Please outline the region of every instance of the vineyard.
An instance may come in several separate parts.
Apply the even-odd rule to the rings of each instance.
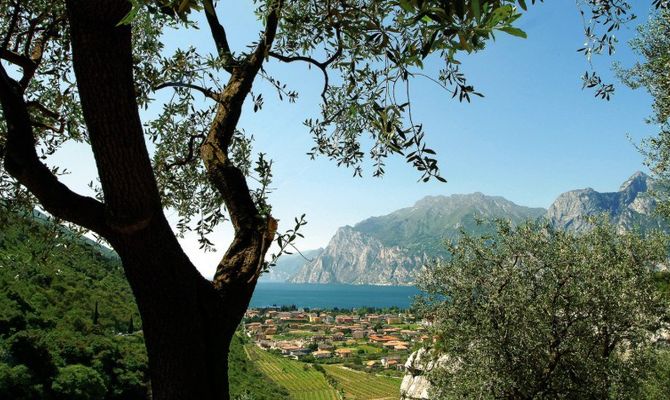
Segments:
[[[399,395],[400,379],[380,376],[348,369],[338,365],[327,365],[323,366],[333,385],[329,384],[324,374],[308,364],[275,355],[260,349],[252,344],[245,347],[249,357],[265,375],[288,390],[292,399],[300,400],[335,400],[343,398],[338,394],[338,390],[346,400],[386,400],[397,399]]]
[[[319,372],[307,364],[292,360],[276,356],[260,349],[253,345],[246,346],[250,358],[259,368],[264,373],[275,382],[284,387],[289,391],[291,398],[298,400],[335,400],[339,399],[337,392],[327,382],[323,374]]]
[[[401,379],[376,375],[368,373],[353,370],[336,365],[325,365],[324,368],[330,376],[337,380],[340,389],[344,390],[344,399],[350,399],[361,400],[365,399],[388,400],[397,399],[399,396]]]

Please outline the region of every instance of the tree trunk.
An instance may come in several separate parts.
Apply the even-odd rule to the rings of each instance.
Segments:
[[[4,162],[8,172],[35,195],[47,211],[54,215],[92,230],[106,238],[119,255],[139,308],[148,356],[153,398],[157,400],[195,399],[210,400],[229,399],[227,358],[231,341],[251,298],[265,255],[276,231],[276,222],[270,215],[260,215],[249,192],[244,175],[227,157],[227,144],[236,127],[242,105],[276,32],[278,17],[276,9],[269,15],[265,37],[251,57],[246,69],[235,72],[221,97],[217,117],[208,138],[215,152],[201,154],[212,182],[221,193],[235,229],[235,238],[219,265],[214,283],[202,277],[181,248],[164,215],[158,188],[147,149],[134,91],[131,28],[117,24],[129,10],[130,4],[127,0],[66,0],[74,69],[82,109],[104,196],[104,202],[76,194],[60,182],[40,160],[35,150],[35,139],[25,99],[17,84],[0,65],[0,100],[7,123],[8,135]]]
[[[162,218],[136,234],[125,236],[113,244],[121,256],[126,275],[132,287],[142,318],[142,327],[149,358],[149,366],[153,399],[160,400],[193,399],[213,400],[229,399],[227,359],[231,340],[248,304],[250,295],[237,302],[226,302],[221,292],[215,290],[212,284],[200,275],[176,241],[166,221]],[[255,285],[251,284],[247,289],[252,292]]]

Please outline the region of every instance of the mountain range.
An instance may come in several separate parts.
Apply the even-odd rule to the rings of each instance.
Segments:
[[[477,224],[478,220],[505,218],[516,224],[526,220],[544,218],[556,228],[578,232],[588,229],[588,221],[583,217],[606,214],[621,230],[642,229],[668,229],[662,219],[654,214],[655,203],[648,191],[654,187],[651,179],[642,172],[637,172],[622,184],[618,192],[602,193],[589,188],[570,191],[560,195],[548,209],[524,207],[499,196],[490,196],[479,193],[445,196],[428,196],[416,202],[412,207],[404,208],[383,216],[371,217],[354,225],[339,228],[325,248],[310,252],[309,261],[302,257],[279,261],[270,273],[272,280],[296,283],[332,283],[390,285],[405,285],[412,284],[426,261],[445,255],[444,241],[455,239],[462,229],[471,234],[480,234],[491,229],[490,223]]]

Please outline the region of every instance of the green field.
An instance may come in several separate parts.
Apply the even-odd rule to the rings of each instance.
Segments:
[[[399,396],[401,379],[397,378],[385,377],[363,372],[353,370],[337,365],[325,365],[323,366],[329,375],[338,381],[339,388],[343,390],[345,399],[368,400],[386,400],[397,399]]]
[[[274,381],[288,390],[292,399],[301,400],[338,400],[337,392],[328,384],[323,374],[317,371],[312,367],[307,364],[278,356],[272,354],[260,349],[254,345],[246,346],[249,357],[260,369],[265,374]]]

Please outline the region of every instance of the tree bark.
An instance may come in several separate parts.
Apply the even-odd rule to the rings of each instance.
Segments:
[[[149,367],[154,399],[228,399],[227,362],[228,347],[233,335],[239,319],[231,318],[222,298],[209,281],[201,276],[179,246],[166,220],[158,218],[141,231],[118,239],[113,244],[122,259],[125,271],[134,293],[142,317],[143,331],[149,358]]]

